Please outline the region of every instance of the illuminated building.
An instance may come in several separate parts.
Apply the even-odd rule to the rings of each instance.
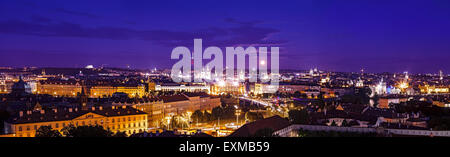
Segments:
[[[375,94],[380,95],[382,95],[387,93],[386,82],[383,81],[383,77],[380,82],[374,87]]]
[[[10,94],[17,96],[22,96],[30,94],[32,94],[32,92],[31,88],[28,83],[24,82],[22,78],[23,77],[20,77],[18,82],[14,83],[12,87],[12,90]]]
[[[9,93],[8,89],[10,88],[10,86],[9,88],[5,78],[3,77],[5,76],[1,76],[0,81],[0,94],[4,94]]]
[[[356,84],[356,87],[364,87],[364,81],[360,78],[359,78]]]
[[[37,85],[37,94],[48,94],[54,96],[58,96],[73,97],[77,96],[78,93],[81,93],[82,87],[77,81],[71,80],[69,81],[40,81]]]
[[[108,86],[109,85],[103,86],[94,86],[90,88],[90,94],[89,96],[94,98],[101,97],[107,97],[111,96],[115,93],[125,93],[130,97],[141,97],[145,95],[146,93],[145,87],[146,86],[138,84],[140,85],[126,85]]]
[[[391,97],[387,96],[389,97],[380,97],[378,102],[379,102],[378,108],[389,108],[389,104],[394,103],[392,104],[397,104],[402,102],[406,102],[408,99],[405,97]]]
[[[320,83],[322,84],[329,83],[330,82],[330,78],[328,73],[326,77],[321,79]]]
[[[434,86],[427,85],[423,85],[425,86],[419,86],[420,92],[424,94],[446,94],[450,93],[450,86],[438,86],[432,85]]]
[[[147,115],[147,122],[149,127],[155,127],[159,125],[159,121],[164,118],[163,109],[164,109],[164,105],[162,100],[161,99],[153,98],[152,99],[148,99],[140,100],[137,102],[131,104],[125,103],[114,103],[111,105],[116,106],[130,106],[146,113]]]
[[[5,122],[5,133],[12,137],[34,137],[37,129],[41,126],[50,126],[54,129],[61,131],[61,129],[67,126],[72,125],[76,126],[97,125],[103,126],[103,128],[111,130],[113,132],[124,132],[128,135],[141,132],[146,131],[148,126],[147,121],[147,114],[134,108],[125,106],[118,107],[112,106],[114,107],[94,107],[84,110],[77,108],[66,108],[47,110],[36,110],[20,111],[10,119]]]
[[[211,86],[211,94],[217,95],[225,93],[229,94],[240,95],[245,93],[246,89],[244,85],[238,82],[218,81],[217,83]]]
[[[211,111],[215,107],[222,105],[219,97],[211,96],[205,93],[199,92],[201,93],[188,93],[175,95],[161,96],[157,98],[145,99],[140,99],[134,103],[113,103],[114,106],[122,106],[124,105],[133,107],[148,114],[148,123],[150,127],[159,127],[160,122],[165,118],[177,115],[184,116],[188,115],[192,113],[197,110],[206,111]]]
[[[193,92],[210,92],[210,86],[206,85],[193,85],[175,84],[162,84],[160,85],[156,85],[155,87],[155,91],[175,91],[182,92],[180,91]]]

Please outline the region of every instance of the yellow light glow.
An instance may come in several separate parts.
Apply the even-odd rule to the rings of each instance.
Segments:
[[[222,80],[218,82],[218,86],[223,87],[226,85],[225,81]]]
[[[261,60],[260,63],[261,65],[265,65],[265,61],[263,60]]]
[[[403,89],[408,88],[408,84],[406,82],[402,82],[399,87]]]

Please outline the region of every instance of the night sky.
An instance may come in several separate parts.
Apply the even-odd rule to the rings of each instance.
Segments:
[[[270,1],[203,1],[118,1],[65,1],[58,0],[52,1],[0,0],[0,66],[22,67],[27,66],[50,67],[83,67],[89,64],[96,66],[121,67],[129,65],[133,68],[170,68],[176,60],[170,60],[171,50],[177,46],[193,47],[193,38],[202,38],[205,46],[218,46],[222,48],[229,46],[280,46],[280,67],[284,69],[308,69],[316,67],[322,70],[341,71],[358,71],[362,68],[370,72],[399,72],[408,71],[412,73],[437,73],[442,69],[446,74],[450,73],[450,1],[446,0],[439,1],[427,0],[420,1],[408,0],[363,0],[328,1],[316,0]]]

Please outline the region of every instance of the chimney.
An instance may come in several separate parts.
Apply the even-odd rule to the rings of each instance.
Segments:
[[[69,108],[69,112],[71,113],[72,112],[72,108]]]
[[[40,110],[41,115],[42,114],[45,114],[45,110]]]
[[[20,111],[19,114],[20,117],[23,117],[23,111]]]

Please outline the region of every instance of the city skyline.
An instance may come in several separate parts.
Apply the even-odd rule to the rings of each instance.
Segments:
[[[448,2],[400,1],[392,2],[388,1],[366,2],[352,1],[341,3],[310,1],[277,3],[261,2],[254,8],[252,2],[189,2],[177,1],[172,3],[152,2],[129,3],[120,1],[109,1],[106,7],[103,2],[71,2],[43,1],[38,3],[26,0],[10,2],[0,1],[0,28],[0,43],[0,67],[22,67],[26,66],[47,67],[84,67],[88,65],[124,68],[128,65],[135,69],[169,68],[177,61],[170,59],[170,52],[177,46],[189,46],[192,50],[193,38],[203,38],[204,46],[214,45],[223,48],[229,46],[280,46],[280,69],[307,69],[315,68],[339,72],[357,72],[361,69],[375,73],[385,72],[436,73],[441,69],[445,75],[450,73],[450,64],[447,60],[450,56],[448,44],[450,40],[449,21],[445,19],[450,15]]]

